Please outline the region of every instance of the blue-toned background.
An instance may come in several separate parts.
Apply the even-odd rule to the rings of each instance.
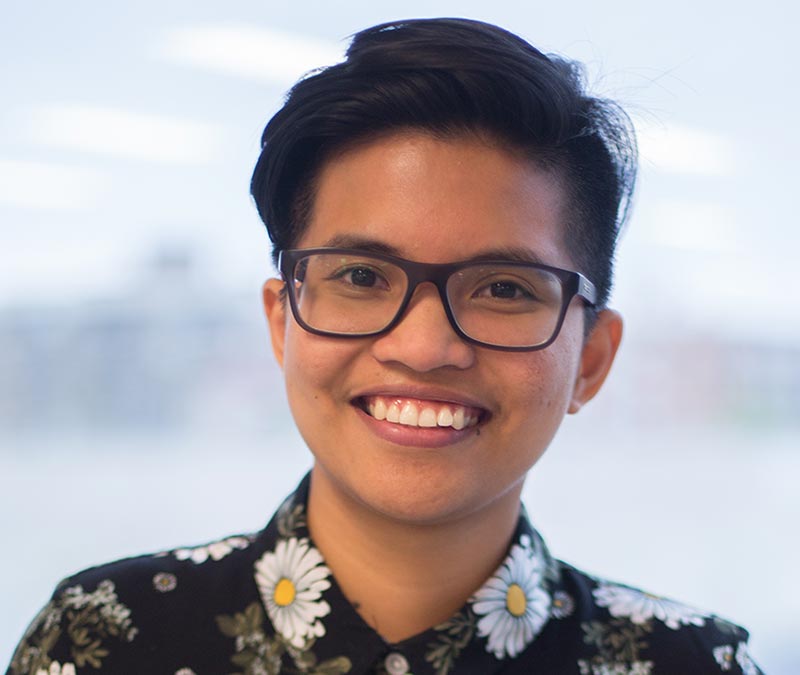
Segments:
[[[556,554],[585,568],[714,610],[751,628],[754,655],[771,675],[800,673],[800,586],[797,582],[800,454],[800,301],[795,282],[800,236],[796,215],[798,132],[793,41],[799,10],[769,0],[746,12],[717,1],[544,3],[389,0],[287,3],[186,1],[121,3],[5,1],[0,22],[0,535],[0,669],[29,621],[62,575],[112,558],[259,528],[309,465],[309,457],[290,421],[260,310],[259,284],[272,273],[267,238],[248,199],[247,186],[261,130],[291,83],[305,71],[340,58],[347,35],[372,23],[409,16],[464,15],[500,23],[540,46],[587,62],[590,85],[627,106],[641,134],[642,170],[634,217],[621,245],[614,304],[626,314],[626,339],[611,379],[599,398],[566,425],[525,486],[528,509]]]

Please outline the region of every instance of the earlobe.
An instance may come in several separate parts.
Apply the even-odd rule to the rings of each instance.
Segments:
[[[622,338],[623,324],[621,315],[613,310],[603,310],[598,316],[594,327],[585,341],[582,352],[579,371],[568,410],[570,414],[578,413],[581,407],[595,396],[602,386],[610,370]]]
[[[284,282],[279,279],[273,278],[266,281],[262,288],[262,299],[268,326],[270,331],[273,352],[278,363],[282,367],[283,363],[286,322],[286,300],[283,296]]]

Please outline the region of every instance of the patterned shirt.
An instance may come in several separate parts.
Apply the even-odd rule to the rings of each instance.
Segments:
[[[505,560],[456,615],[420,634],[392,645],[367,625],[343,594],[308,533],[305,516],[309,482],[308,475],[260,534],[231,537],[205,545],[127,559],[84,571],[63,581],[27,631],[17,649],[6,675],[77,675],[87,673],[197,675],[302,673],[312,675],[454,675],[535,674],[624,675],[761,674],[747,653],[747,632],[739,626],[685,605],[626,586],[595,578],[552,558],[523,511]]]

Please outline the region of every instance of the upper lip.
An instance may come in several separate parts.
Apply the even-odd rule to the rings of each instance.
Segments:
[[[451,389],[427,385],[381,385],[371,387],[358,391],[352,399],[354,401],[372,396],[379,396],[416,399],[446,403],[479,409],[485,412],[489,412],[486,404],[473,397]]]

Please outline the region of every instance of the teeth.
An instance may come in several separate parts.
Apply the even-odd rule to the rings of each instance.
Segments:
[[[422,411],[419,415],[418,422],[418,426],[423,427],[437,427],[437,417],[435,412],[432,408],[426,407]]]
[[[400,420],[400,410],[399,406],[394,402],[388,409],[386,416],[386,420],[393,423],[398,423]]]
[[[437,422],[438,426],[446,427],[452,425],[453,421],[453,417],[452,413],[449,408],[445,406],[441,409],[437,418]]]
[[[374,404],[371,404],[369,409],[371,414],[374,418],[378,420],[382,420],[386,419],[387,415],[387,407],[385,402],[381,399],[377,399]]]
[[[429,405],[423,405],[419,402],[399,399],[390,403],[383,397],[374,397],[366,402],[366,411],[377,420],[385,420],[392,423],[423,428],[450,427],[458,430],[477,425],[480,416],[469,411],[464,406],[440,404],[435,406]]]
[[[411,403],[407,403],[403,408],[400,414],[399,421],[400,424],[410,426],[417,426],[419,414],[417,407]]]

